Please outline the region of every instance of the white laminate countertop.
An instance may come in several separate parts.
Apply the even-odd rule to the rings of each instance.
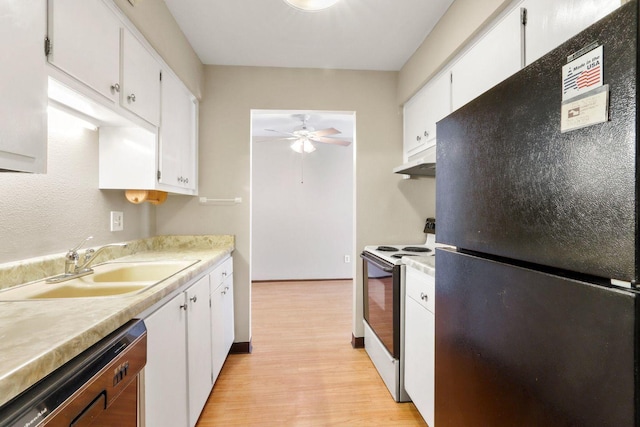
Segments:
[[[428,275],[435,277],[435,256],[426,256],[422,257],[418,256],[411,256],[409,257],[403,257],[402,260],[407,267],[411,267]]]
[[[134,253],[118,259],[118,261],[183,260],[200,260],[199,262],[145,291],[126,296],[45,300],[8,301],[0,303],[0,405],[2,405],[102,339],[121,326],[184,285],[202,275],[209,269],[227,258],[235,248],[235,240],[232,236],[182,236],[169,236],[164,243],[151,245],[149,250]]]

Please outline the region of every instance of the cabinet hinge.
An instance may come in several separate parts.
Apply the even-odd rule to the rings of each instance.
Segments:
[[[527,20],[528,16],[527,13],[527,9],[525,8],[521,8],[521,21],[522,25],[527,25]]]
[[[52,45],[50,39],[46,35],[44,42],[44,46],[45,56],[47,56],[50,54]]]
[[[157,180],[160,181],[161,179],[161,172],[159,169],[157,172]]]

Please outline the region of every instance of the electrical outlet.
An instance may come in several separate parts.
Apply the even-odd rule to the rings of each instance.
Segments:
[[[350,261],[350,256],[348,255],[344,255],[344,263],[350,263],[351,259]]]
[[[111,211],[110,214],[110,230],[113,231],[122,231],[124,227],[123,216],[123,212],[115,211]]]

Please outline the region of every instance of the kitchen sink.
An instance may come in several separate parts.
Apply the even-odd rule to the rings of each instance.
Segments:
[[[193,264],[193,261],[172,261],[170,262],[160,262],[138,263],[122,265],[115,265],[116,263],[110,264],[108,271],[98,272],[94,267],[95,272],[91,280],[96,283],[111,282],[129,282],[152,281],[162,280]]]
[[[47,283],[43,280],[9,288],[0,292],[0,301],[79,298],[88,298],[126,296],[149,289],[161,282],[200,261],[198,260],[165,260],[163,261],[111,262],[93,266],[94,273],[56,284]]]

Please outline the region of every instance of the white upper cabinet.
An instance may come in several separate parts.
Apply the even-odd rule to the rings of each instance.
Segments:
[[[595,22],[608,14],[620,6],[621,0],[525,0],[522,6],[527,9],[526,39],[526,65],[530,64]]]
[[[123,33],[121,102],[124,107],[154,125],[159,125],[160,107],[160,82],[161,66],[152,55],[132,33],[125,29]]]
[[[197,103],[195,98],[172,73],[164,72],[162,79],[162,100],[160,132],[159,179],[160,184],[176,187],[176,192],[195,192],[197,188]]]
[[[436,122],[451,112],[451,103],[450,74],[448,70],[431,80],[413,97],[404,105],[404,150],[406,155],[405,162],[410,157],[432,146],[436,143]]]
[[[522,23],[521,8],[515,7],[499,21],[462,56],[452,67],[452,110],[455,110],[521,69],[523,62],[523,39],[524,27]]]
[[[48,0],[48,29],[50,74],[59,84],[55,93],[48,93],[51,98],[95,119],[98,123],[119,126],[126,125],[122,118],[130,124],[141,125],[148,129],[159,126],[160,114],[160,78],[161,64],[143,38],[129,25],[113,3],[107,0]],[[105,106],[116,114],[110,114],[104,110]],[[85,98],[78,103],[79,95]],[[66,90],[66,94],[59,91]]]
[[[3,65],[0,69],[0,92],[4,100],[0,105],[0,170],[41,173],[46,171],[46,154],[47,132],[46,121],[47,91],[46,62],[43,47],[43,42],[46,31],[46,2],[2,1],[0,5],[0,32],[3,42],[0,46],[0,55],[3,59]]]
[[[49,63],[91,88],[114,103],[118,102],[118,88],[120,81],[120,39],[121,23],[102,0],[49,0],[48,35],[50,43],[50,51],[48,55]]]

